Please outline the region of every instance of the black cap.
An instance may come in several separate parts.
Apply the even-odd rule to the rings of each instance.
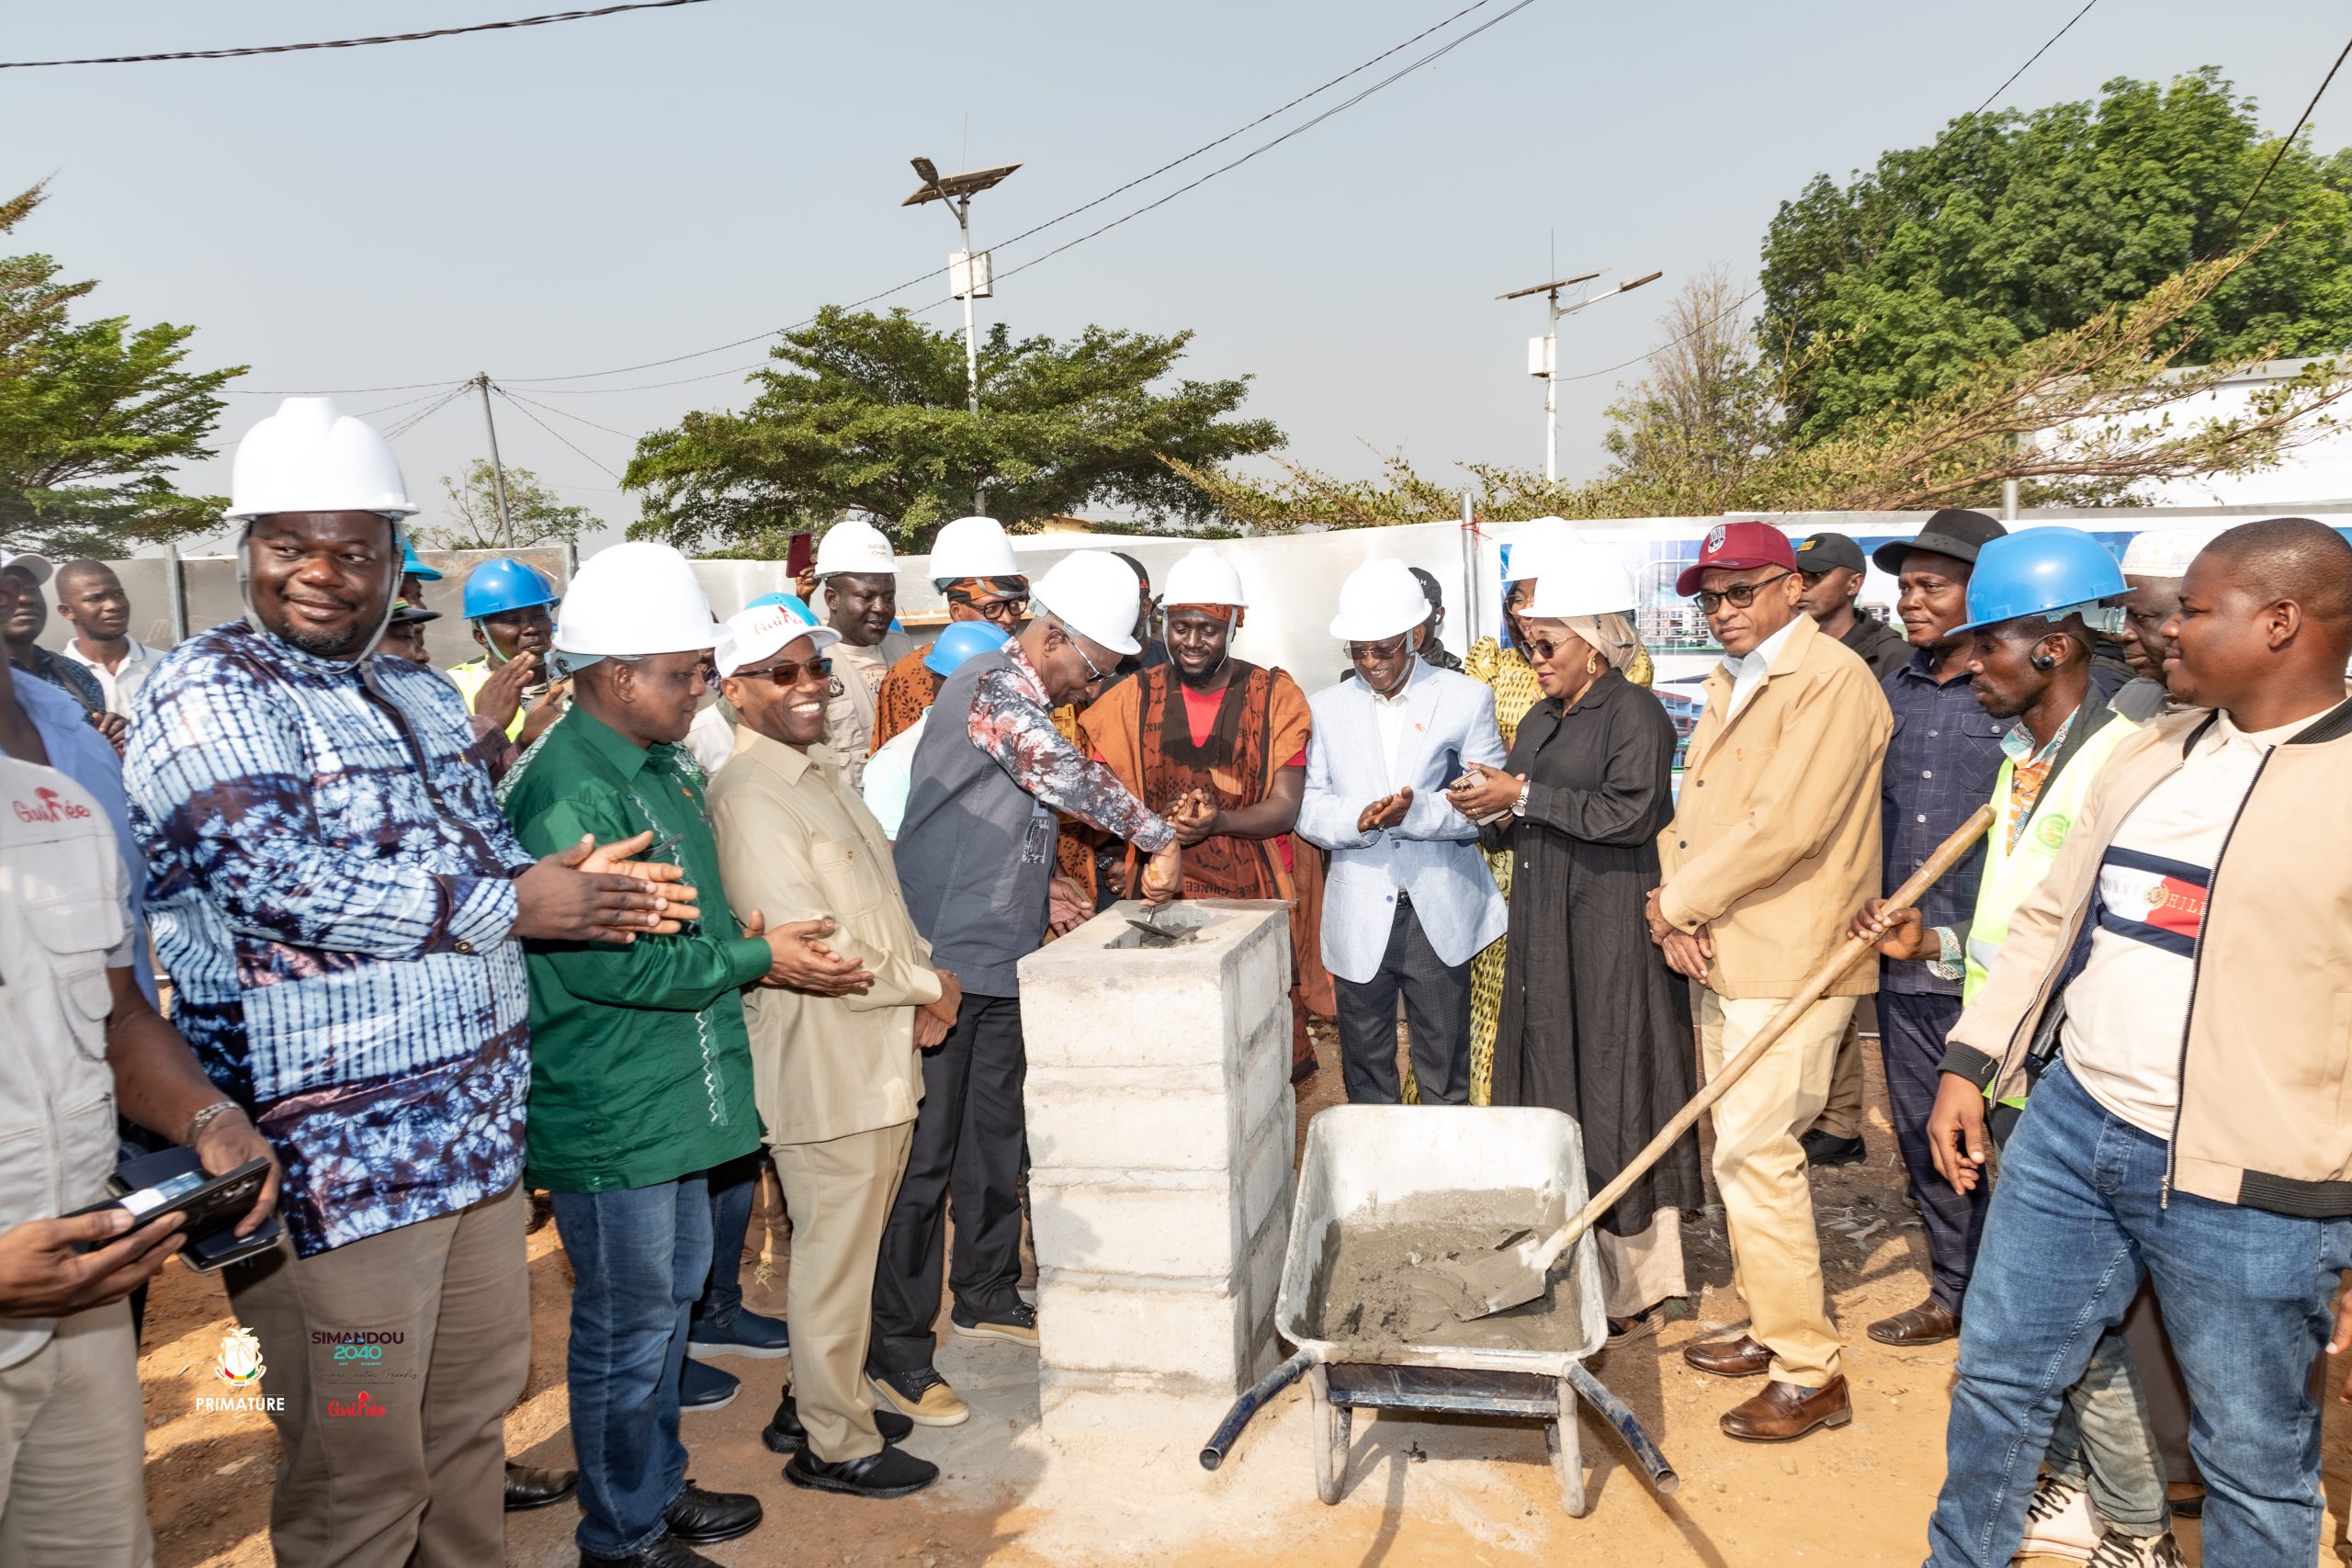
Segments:
[[[1947,508],[1934,512],[1916,539],[1882,545],[1871,558],[1881,570],[1892,575],[1899,575],[1904,558],[1914,550],[1932,552],[1973,564],[1984,546],[2007,533],[2002,523],[1982,513],[1967,509]]]
[[[1438,579],[1431,573],[1419,567],[1408,568],[1418,581],[1422,590],[1425,599],[1433,610],[1443,608],[1442,590]]]
[[[388,625],[409,625],[428,622],[440,618],[441,612],[433,611],[401,599],[397,599]]]
[[[1837,532],[1819,532],[1805,537],[1795,547],[1796,569],[1801,573],[1818,572],[1838,568],[1862,572],[1866,565],[1860,547],[1851,537]]]

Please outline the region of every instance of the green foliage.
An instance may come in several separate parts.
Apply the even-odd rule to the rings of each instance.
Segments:
[[[60,282],[58,264],[44,254],[0,256],[0,536],[12,550],[104,558],[128,556],[138,546],[210,532],[219,526],[223,498],[182,495],[166,472],[177,463],[215,455],[208,442],[223,405],[214,393],[245,367],[195,373],[180,369],[194,328],[160,323],[133,330],[126,317],[72,321],[69,308],[96,288],[96,281]],[[0,234],[9,233],[45,199],[38,185],[0,205]]]
[[[971,512],[975,487],[985,486],[987,511],[1011,527],[1104,503],[1131,510],[1163,530],[1189,531],[1215,521],[1215,503],[1162,457],[1202,466],[1279,447],[1284,437],[1271,421],[1230,418],[1245,398],[1248,379],[1182,380],[1158,392],[1191,339],[1190,332],[1163,336],[1091,327],[1068,344],[1039,336],[1017,341],[999,323],[979,350],[983,409],[976,418],[967,408],[966,360],[961,333],[936,331],[900,310],[883,314],[827,308],[809,327],[788,333],[772,354],[782,366],[758,374],[763,389],[742,412],[697,412],[642,438],[623,483],[643,492],[643,515],[629,532],[678,545],[765,548],[797,528],[818,528],[846,511],[870,515],[902,549],[922,550],[940,524]]]
[[[501,525],[492,467],[486,458],[474,458],[461,479],[440,476],[447,504],[445,519],[414,530],[426,547],[446,550],[502,549],[578,543],[582,533],[599,526],[599,520],[586,507],[564,502],[528,468],[507,467],[503,471],[511,540]]]
[[[1949,389],[2031,343],[2083,325],[2106,308],[2140,299],[2200,258],[2276,230],[2278,236],[2172,324],[2164,345],[2185,363],[2335,352],[2352,340],[2352,154],[2322,159],[2304,140],[2288,149],[2233,240],[2232,222],[2278,145],[2214,68],[2160,85],[2120,78],[2106,84],[2099,100],[1957,119],[1934,146],[1891,151],[1843,189],[1820,175],[1772,220],[1763,246],[1761,339],[1784,367],[1788,417],[1801,439],[1817,439],[1864,415]]]

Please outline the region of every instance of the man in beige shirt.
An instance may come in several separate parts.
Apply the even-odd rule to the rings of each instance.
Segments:
[[[918,1049],[943,1040],[961,999],[955,976],[936,969],[903,904],[887,839],[824,744],[832,627],[811,624],[796,604],[747,609],[729,622],[736,637],[720,662],[723,693],[740,717],[734,757],[711,785],[708,802],[725,882],[736,905],[768,921],[831,920],[826,942],[842,962],[839,972],[810,989],[752,988],[746,1003],[756,1099],[794,1228],[787,1291],[795,1381],[763,1438],[773,1450],[793,1452],[783,1474],[796,1485],[868,1496],[904,1496],[936,1479],[937,1467],[891,1446],[912,1430],[906,1417],[876,1409],[863,1372],[870,1338],[872,1287],[884,1228],[904,1168],[922,1084]]]
[[[1650,931],[1669,965],[1693,981],[1704,1068],[1710,1079],[1766,1025],[1845,935],[1844,911],[1880,892],[1879,773],[1893,725],[1888,706],[1865,664],[1800,612],[1802,584],[1787,538],[1761,522],[1718,525],[1677,588],[1696,596],[1726,658],[1707,679],[1705,709],[1690,740],[1675,818],[1659,838],[1663,886],[1650,897]],[[1765,1389],[1721,1418],[1727,1435],[1749,1440],[1788,1440],[1851,1419],[1836,1330],[1828,1321],[1802,1135],[1824,1109],[1839,1040],[1860,996],[1875,991],[1876,965],[1860,964],[1838,979],[1714,1106],[1713,1168],[1726,1211],[1736,1282],[1752,1315],[1748,1334],[1686,1347],[1685,1359],[1700,1371],[1732,1378],[1770,1374]]]
[[[853,516],[834,524],[819,543],[813,570],[826,602],[826,624],[841,639],[832,649],[826,741],[838,771],[854,791],[861,788],[865,763],[874,747],[878,690],[889,668],[917,647],[911,638],[893,629],[896,616],[896,558],[885,536],[871,525]]]

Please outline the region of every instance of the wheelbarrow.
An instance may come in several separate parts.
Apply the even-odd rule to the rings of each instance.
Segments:
[[[1602,1347],[1606,1333],[1598,1256],[1590,1235],[1580,1235],[1551,1271],[1544,1298],[1518,1311],[1525,1333],[1457,1321],[1413,1343],[1359,1329],[1342,1340],[1325,1337],[1327,1292],[1341,1229],[1412,1223],[1476,1206],[1482,1194],[1536,1195],[1538,1233],[1555,1230],[1584,1203],[1586,1184],[1579,1131],[1571,1117],[1543,1109],[1340,1106],[1318,1113],[1310,1125],[1295,1202],[1274,1323],[1296,1351],[1238,1400],[1199,1456],[1204,1469],[1216,1470],[1255,1413],[1292,1382],[1308,1380],[1316,1493],[1327,1506],[1340,1502],[1356,1409],[1445,1413],[1543,1421],[1564,1508],[1579,1518],[1589,1511],[1579,1439],[1578,1405],[1590,1404],[1615,1430],[1660,1493],[1676,1491],[1679,1478],[1631,1412],[1581,1364]],[[1498,1342],[1513,1337],[1530,1341],[1525,1348]]]

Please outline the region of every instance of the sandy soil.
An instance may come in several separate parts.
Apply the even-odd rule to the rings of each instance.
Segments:
[[[1747,1391],[1690,1371],[1676,1353],[1688,1340],[1741,1322],[1718,1212],[1686,1231],[1697,1314],[1602,1357],[1594,1370],[1634,1410],[1683,1478],[1671,1497],[1652,1491],[1603,1427],[1588,1416],[1582,1438],[1594,1506],[1581,1521],[1562,1514],[1540,1427],[1531,1423],[1368,1418],[1358,1421],[1343,1500],[1329,1509],[1315,1501],[1305,1398],[1295,1388],[1259,1418],[1219,1473],[1204,1476],[1193,1457],[1208,1428],[1170,1430],[1147,1442],[1056,1449],[1039,1435],[1031,1358],[1009,1346],[946,1337],[938,1364],[977,1412],[965,1427],[918,1434],[909,1447],[943,1465],[944,1482],[916,1498],[883,1505],[802,1493],[786,1484],[758,1438],[788,1362],[728,1361],[745,1387],[731,1406],[685,1418],[698,1483],[759,1494],[769,1516],[754,1535],[707,1551],[722,1564],[1057,1565],[1144,1561],[1186,1568],[1278,1560],[1287,1568],[1498,1564],[1567,1558],[1615,1564],[1916,1564],[1939,1477],[1951,1347],[1904,1353],[1869,1342],[1861,1325],[1924,1297],[1922,1236],[1905,1195],[1872,1052],[1868,1164],[1818,1174],[1815,1200],[1857,1409],[1852,1426],[1787,1447],[1750,1447],[1722,1438],[1713,1421]],[[228,1317],[218,1284],[173,1265],[153,1293],[141,1368],[148,1402],[148,1489],[162,1568],[267,1564],[266,1509],[277,1444],[263,1417],[197,1413]],[[530,1237],[535,1337],[532,1383],[508,1425],[510,1451],[537,1463],[569,1463],[562,1378],[568,1278],[551,1225]],[[530,1568],[570,1568],[576,1511],[567,1506],[510,1518],[509,1560]],[[2330,1401],[2325,1445],[2330,1541],[2339,1540],[2352,1483],[2352,1413]],[[1322,1069],[1301,1092],[1299,1123],[1340,1097],[1335,1043],[1324,1039]],[[781,1313],[783,1280],[746,1270],[752,1304]],[[2183,1524],[2183,1545],[2197,1562],[2196,1525]]]

